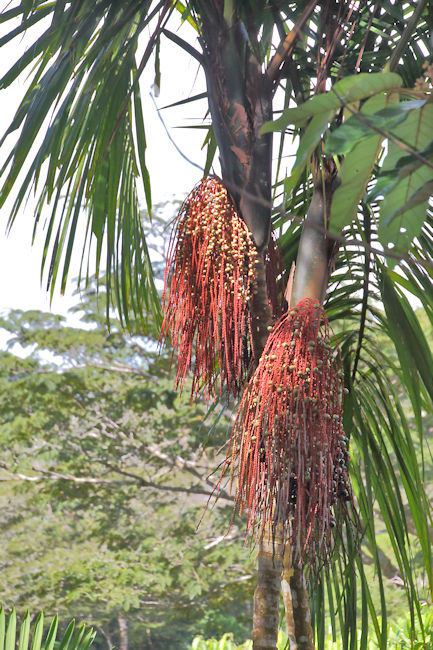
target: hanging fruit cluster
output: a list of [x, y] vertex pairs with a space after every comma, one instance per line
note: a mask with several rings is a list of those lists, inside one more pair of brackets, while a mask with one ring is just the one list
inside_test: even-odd
[[207, 398], [220, 394], [224, 385], [228, 394], [235, 395], [239, 392], [247, 372], [251, 355], [250, 319], [248, 305], [254, 289], [254, 271], [257, 258], [257, 252], [248, 228], [239, 216], [225, 188], [217, 178], [207, 178], [197, 185], [187, 198], [179, 212], [169, 248], [163, 299], [164, 317], [161, 333], [161, 340], [167, 339], [170, 333], [173, 347], [178, 353], [176, 385], [183, 387], [188, 370], [192, 370], [192, 396], [203, 388]]
[[269, 524], [274, 532], [277, 525], [282, 525], [284, 538], [291, 540], [293, 553], [301, 557], [307, 550], [309, 555], [324, 554], [330, 542], [330, 529], [336, 524], [331, 509], [337, 499], [350, 499], [351, 495], [347, 472], [347, 442], [342, 429], [342, 399], [343, 387], [340, 354], [335, 353], [330, 341], [330, 328], [324, 311], [318, 300], [306, 299], [283, 315], [273, 328], [262, 356], [243, 396], [232, 433], [226, 466], [230, 465], [230, 481], [234, 481], [236, 475], [236, 505], [239, 510], [248, 509], [247, 529], [262, 535]]

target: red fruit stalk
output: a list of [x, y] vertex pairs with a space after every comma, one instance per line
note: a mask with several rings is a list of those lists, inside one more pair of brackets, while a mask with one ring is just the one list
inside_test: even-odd
[[247, 226], [238, 215], [232, 201], [222, 183], [217, 178], [207, 178], [197, 185], [187, 198], [179, 212], [169, 247], [165, 277], [165, 285], [163, 298], [164, 316], [160, 339], [165, 340], [170, 334], [173, 347], [178, 353], [178, 363], [176, 385], [183, 387], [188, 370], [193, 370], [192, 396], [204, 387], [206, 398], [222, 393], [222, 387], [226, 386], [228, 394], [237, 395], [247, 373], [251, 352], [248, 305], [254, 288], [254, 270], [257, 258], [257, 252]]
[[277, 525], [281, 525], [284, 539], [291, 541], [294, 557], [301, 558], [307, 551], [309, 555], [325, 555], [331, 538], [330, 529], [336, 524], [330, 510], [337, 497], [350, 498], [346, 470], [347, 456], [346, 441], [342, 428], [342, 372], [339, 352], [333, 350], [330, 341], [330, 328], [324, 311], [318, 300], [306, 299], [283, 315], [273, 328], [257, 368], [243, 396], [232, 433], [229, 452], [231, 469], [231, 483], [237, 473], [236, 506], [238, 510], [248, 509], [247, 529], [261, 536], [270, 527], [275, 532]]

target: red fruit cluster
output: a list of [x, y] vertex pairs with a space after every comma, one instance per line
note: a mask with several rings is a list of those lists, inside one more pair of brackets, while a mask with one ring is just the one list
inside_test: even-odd
[[225, 188], [217, 178], [207, 178], [197, 185], [187, 198], [179, 212], [169, 247], [163, 299], [164, 317], [160, 338], [165, 341], [171, 332], [171, 342], [178, 355], [176, 385], [183, 387], [187, 373], [192, 370], [192, 396], [203, 388], [207, 398], [220, 394], [224, 385], [228, 394], [237, 395], [247, 373], [251, 354], [250, 319], [248, 306], [254, 287], [254, 276], [257, 252], [249, 231], [237, 212]]
[[347, 442], [342, 429], [342, 410], [343, 388], [341, 359], [330, 343], [330, 329], [324, 310], [317, 300], [306, 299], [283, 315], [273, 328], [257, 368], [243, 396], [232, 433], [227, 463], [231, 468], [231, 483], [237, 476], [236, 504], [239, 511], [248, 508], [247, 529], [254, 531], [259, 526], [259, 537], [269, 525], [274, 532], [277, 525], [282, 527], [284, 538], [291, 541], [294, 554], [301, 558], [307, 550], [310, 555], [325, 551], [330, 541], [330, 530], [335, 524], [330, 508], [338, 498], [350, 499], [347, 475]]

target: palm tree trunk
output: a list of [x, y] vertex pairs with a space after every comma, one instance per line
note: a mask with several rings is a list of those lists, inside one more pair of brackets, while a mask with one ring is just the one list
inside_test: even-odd
[[[214, 0], [200, 1], [202, 24], [201, 44], [213, 127], [219, 150], [223, 179], [254, 239], [260, 254], [266, 246], [269, 236], [271, 216], [271, 163], [272, 141], [270, 134], [260, 137], [260, 129], [265, 121], [272, 119], [272, 83], [250, 52], [247, 61], [239, 46], [243, 39], [239, 17], [230, 4]], [[324, 235], [330, 203], [329, 183], [327, 178], [320, 177], [307, 217], [301, 240], [293, 291], [294, 303], [305, 297], [319, 298], [322, 302], [329, 276], [330, 246]], [[278, 631], [280, 590], [283, 565], [283, 543], [275, 539], [281, 532], [267, 530], [261, 540], [258, 555], [258, 581], [254, 597], [253, 650], [276, 650]], [[285, 594], [291, 598], [294, 635], [298, 648], [304, 650], [313, 648], [309, 609], [302, 566], [294, 566]], [[257, 363], [267, 339], [271, 316], [266, 293], [264, 268], [261, 255], [256, 268], [257, 285], [252, 304], [254, 360]], [[325, 174], [333, 181], [335, 170], [325, 169]], [[310, 12], [316, 3], [311, 3]]]
[[118, 617], [119, 637], [119, 650], [128, 650], [129, 643], [128, 642], [128, 626], [127, 619], [121, 616]]
[[326, 231], [329, 219], [331, 199], [333, 193], [338, 186], [338, 180], [333, 163], [322, 170], [327, 177], [323, 179], [317, 177], [312, 198], [304, 224], [299, 247], [294, 278], [291, 305], [294, 305], [301, 300], [308, 298], [317, 299], [323, 303], [327, 287], [333, 258], [335, 251], [335, 242], [327, 238]]
[[286, 544], [284, 556], [282, 580], [282, 591], [284, 604], [288, 638], [288, 646], [289, 650], [314, 650], [313, 633], [311, 623], [311, 617], [309, 600], [304, 573], [302, 566], [293, 566], [291, 560], [291, 553], [290, 544]]
[[253, 634], [253, 650], [276, 650], [279, 624], [279, 612], [280, 590], [283, 561], [281, 534], [277, 528], [274, 535], [269, 527], [260, 543], [258, 558], [258, 576], [257, 585], [254, 595]]
[[294, 566], [290, 578], [290, 587], [291, 601], [293, 614], [295, 646], [290, 646], [291, 650], [314, 650], [313, 635], [311, 623], [311, 618], [310, 607], [305, 578], [302, 566]]
[[283, 559], [283, 567], [281, 587], [284, 605], [289, 647], [290, 650], [297, 650], [296, 635], [296, 629], [294, 617], [294, 612], [290, 582], [293, 572], [291, 556], [291, 549], [290, 544], [286, 544]]

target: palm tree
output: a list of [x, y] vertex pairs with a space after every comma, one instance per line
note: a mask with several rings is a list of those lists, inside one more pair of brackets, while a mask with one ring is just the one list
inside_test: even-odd
[[[323, 648], [325, 611], [330, 611], [333, 628], [340, 629], [345, 648], [356, 647], [361, 619], [360, 647], [367, 647], [367, 620], [371, 620], [381, 648], [387, 646], [387, 618], [382, 553], [374, 531], [374, 508], [381, 511], [413, 622], [421, 618], [420, 595], [409, 541], [414, 533], [432, 595], [431, 512], [423, 465], [423, 414], [433, 409], [433, 359], [418, 317], [408, 296], [416, 297], [433, 323], [432, 277], [433, 223], [427, 204], [432, 185], [431, 15], [427, 0], [386, 2], [246, 0], [152, 0], [52, 2], [23, 0], [2, 12], [1, 21], [11, 26], [1, 45], [19, 38], [25, 31], [40, 27], [33, 44], [6, 73], [0, 83], [6, 89], [24, 70], [31, 69], [24, 98], [0, 145], [7, 147], [7, 136], [17, 134], [4, 166], [1, 205], [16, 192], [8, 223], [12, 226], [29, 192], [36, 189], [35, 229], [47, 223], [43, 262], [49, 287], [65, 286], [77, 231], [85, 229], [97, 270], [104, 264], [118, 309], [127, 326], [134, 326], [133, 314], [146, 326], [146, 313], [160, 323], [160, 305], [140, 217], [137, 185], [142, 182], [150, 211], [151, 187], [146, 161], [145, 123], [139, 88], [140, 75], [168, 38], [204, 67], [211, 123], [206, 138], [208, 152], [204, 175], [209, 174], [217, 148], [223, 187], [254, 243], [254, 291], [248, 306], [252, 332], [246, 375], [251, 376], [267, 344], [274, 320], [267, 294], [266, 263], [271, 227], [275, 234], [286, 271], [297, 261], [291, 284], [291, 306], [308, 299], [322, 303], [338, 338], [345, 389], [343, 425], [351, 444], [350, 476], [355, 497], [339, 508], [332, 545], [318, 559], [298, 552], [289, 533], [283, 558], [282, 519], [275, 517], [260, 540], [253, 634], [255, 648], [276, 648], [281, 575], [292, 646], [312, 649], [312, 628], [317, 645]], [[292, 172], [286, 177], [282, 168], [287, 135], [300, 137]], [[381, 602], [375, 604], [366, 574], [366, 554], [377, 572]], [[195, 36], [185, 41], [176, 29], [184, 21]], [[280, 133], [273, 174], [272, 132]], [[32, 144], [42, 127], [46, 128], [41, 144], [34, 151]], [[382, 341], [391, 340], [396, 354], [387, 355]], [[138, 40], [145, 41], [144, 54], [137, 60]], [[401, 404], [410, 401], [412, 416]]]

